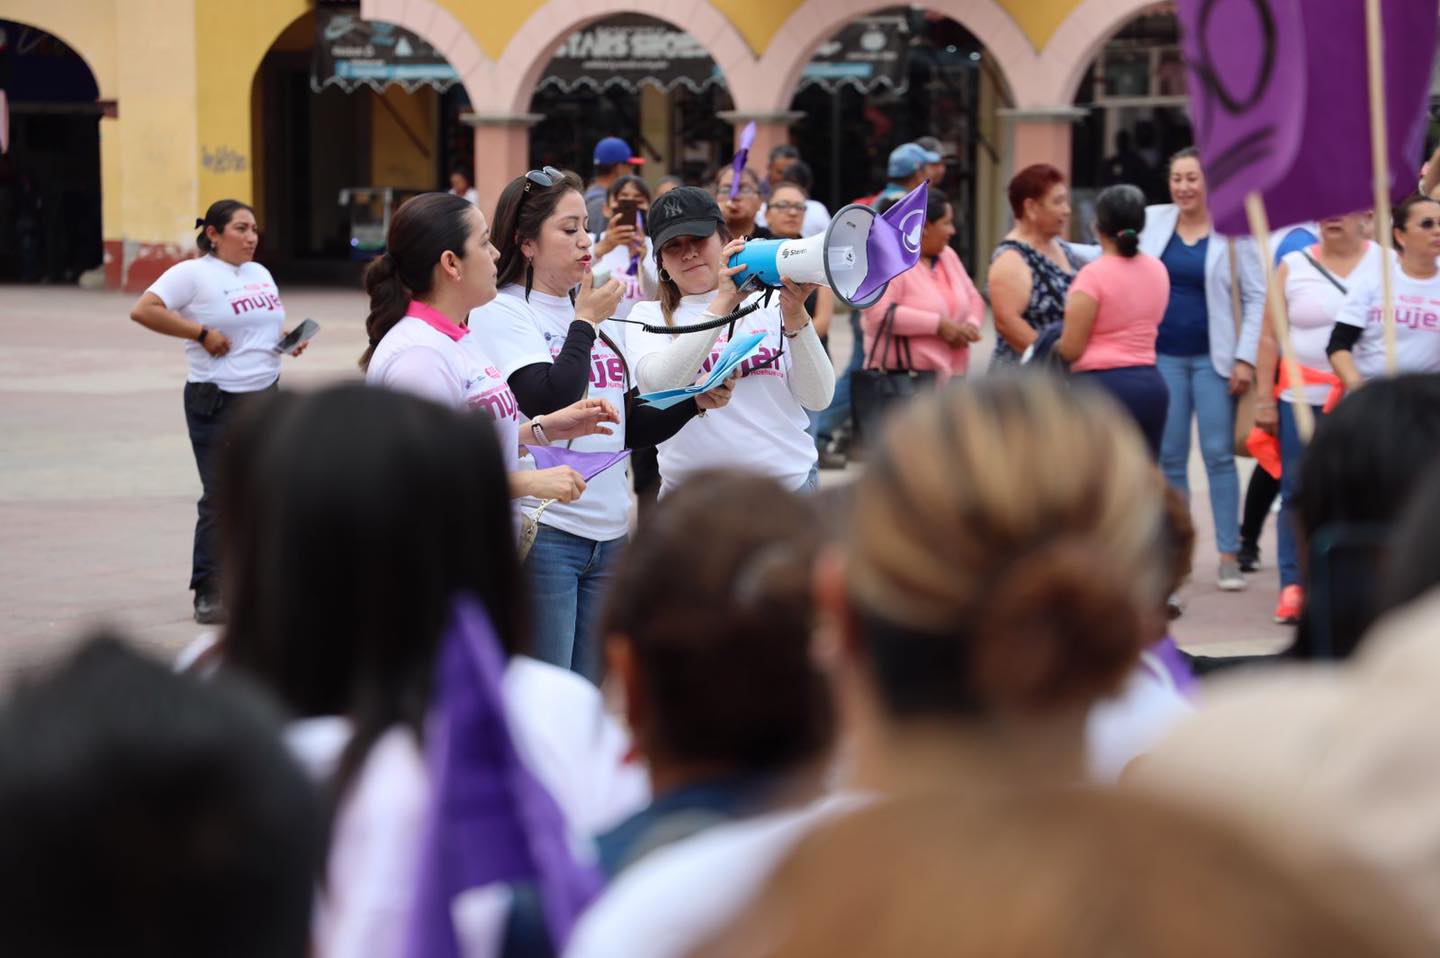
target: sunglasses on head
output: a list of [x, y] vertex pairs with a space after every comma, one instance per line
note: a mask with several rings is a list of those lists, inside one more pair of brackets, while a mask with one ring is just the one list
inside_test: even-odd
[[563, 178], [562, 172], [551, 166], [547, 165], [540, 169], [528, 171], [525, 175], [526, 183], [524, 187], [524, 192], [529, 193], [533, 184], [542, 188], [548, 188], [560, 182]]

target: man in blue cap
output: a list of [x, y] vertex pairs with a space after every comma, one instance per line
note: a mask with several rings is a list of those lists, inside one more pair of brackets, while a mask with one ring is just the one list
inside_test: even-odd
[[889, 199], [897, 199], [908, 194], [924, 181], [932, 164], [942, 163], [943, 159], [939, 153], [926, 149], [917, 143], [911, 142], [903, 144], [892, 151], [888, 159], [887, 176], [889, 182], [876, 199], [876, 203]]
[[610, 186], [620, 177], [632, 173], [635, 167], [645, 162], [643, 158], [635, 155], [626, 141], [617, 137], [606, 137], [597, 143], [593, 155], [594, 177], [584, 196], [587, 207], [588, 229], [591, 233], [599, 234], [605, 230], [606, 222], [603, 210], [606, 194]]

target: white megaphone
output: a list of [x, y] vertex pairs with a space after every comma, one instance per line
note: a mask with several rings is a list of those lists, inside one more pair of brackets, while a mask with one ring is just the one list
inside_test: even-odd
[[841, 302], [853, 308], [868, 308], [881, 298], [889, 281], [917, 264], [928, 199], [928, 183], [923, 183], [881, 215], [867, 205], [850, 204], [837, 211], [825, 233], [798, 240], [753, 240], [728, 261], [731, 266], [742, 265], [746, 268], [733, 279], [738, 286], [753, 278], [766, 287], [779, 288], [784, 277], [799, 283], [822, 283], [830, 287]]

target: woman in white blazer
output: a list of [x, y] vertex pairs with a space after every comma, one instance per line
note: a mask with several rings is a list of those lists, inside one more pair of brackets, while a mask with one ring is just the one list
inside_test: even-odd
[[[1173, 203], [1148, 207], [1140, 250], [1163, 261], [1170, 278], [1170, 299], [1157, 338], [1157, 367], [1168, 385], [1170, 403], [1161, 446], [1160, 463], [1168, 482], [1188, 496], [1187, 470], [1192, 420], [1197, 423], [1209, 487], [1219, 561], [1217, 583], [1222, 590], [1237, 591], [1246, 587], [1237, 559], [1239, 531], [1239, 479], [1232, 455], [1236, 398], [1254, 387], [1254, 367], [1264, 308], [1264, 277], [1254, 240], [1215, 235], [1207, 207], [1204, 175], [1194, 149], [1177, 152], [1170, 162], [1169, 182]], [[1237, 319], [1232, 303], [1232, 273], [1241, 308]]]

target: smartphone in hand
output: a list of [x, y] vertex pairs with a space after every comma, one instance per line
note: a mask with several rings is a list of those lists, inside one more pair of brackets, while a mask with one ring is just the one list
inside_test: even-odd
[[300, 323], [291, 333], [280, 340], [274, 348], [277, 353], [285, 354], [290, 352], [313, 337], [319, 330], [319, 325], [312, 319], [307, 318]]
[[638, 213], [639, 209], [638, 202], [634, 200], [617, 201], [615, 207], [616, 213], [620, 216], [619, 225], [634, 227], [638, 225]]

